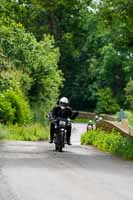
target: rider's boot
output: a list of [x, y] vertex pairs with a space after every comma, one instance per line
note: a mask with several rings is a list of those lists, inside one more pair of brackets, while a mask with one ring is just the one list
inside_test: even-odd
[[71, 145], [72, 145], [72, 143], [70, 141], [66, 144]]
[[52, 144], [54, 139], [53, 134], [52, 137], [50, 137], [49, 143]]
[[70, 141], [70, 138], [68, 138], [67, 143], [68, 145], [72, 145]]

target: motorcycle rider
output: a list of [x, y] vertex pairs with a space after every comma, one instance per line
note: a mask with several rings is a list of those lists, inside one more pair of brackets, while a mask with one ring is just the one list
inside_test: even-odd
[[94, 129], [94, 125], [92, 120], [89, 120], [88, 124], [87, 125], [87, 131], [92, 130]]
[[[55, 106], [51, 112], [49, 113], [49, 117], [51, 121], [50, 128], [50, 139], [49, 143], [53, 143], [54, 136], [55, 130], [55, 125], [54, 121], [59, 117], [63, 118], [68, 119], [68, 118], [73, 119], [77, 116], [78, 112], [73, 112], [71, 107], [69, 105], [69, 101], [67, 97], [63, 97], [59, 100], [59, 104]], [[71, 145], [70, 139], [71, 135], [71, 123], [67, 125], [67, 131], [66, 136], [68, 146], [69, 145]]]

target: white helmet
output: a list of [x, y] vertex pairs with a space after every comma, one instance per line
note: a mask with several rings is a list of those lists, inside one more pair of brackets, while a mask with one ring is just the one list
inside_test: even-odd
[[66, 106], [68, 106], [69, 102], [68, 98], [67, 97], [63, 97], [59, 100], [59, 104], [63, 110]]
[[99, 120], [102, 120], [102, 117], [100, 115]]
[[97, 121], [99, 120], [99, 116], [97, 114], [95, 117], [96, 122]]

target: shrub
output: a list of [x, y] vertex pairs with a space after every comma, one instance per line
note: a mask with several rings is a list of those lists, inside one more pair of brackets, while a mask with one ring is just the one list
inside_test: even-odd
[[96, 107], [96, 111], [99, 113], [106, 113], [113, 114], [117, 112], [120, 108], [115, 99], [116, 98], [113, 98], [111, 89], [110, 88], [106, 88], [104, 89], [100, 89], [98, 92], [98, 101]]
[[[28, 74], [28, 73], [23, 72], [22, 70], [18, 70], [13, 66], [10, 68], [9, 66], [8, 69], [3, 68], [2, 70], [1, 68], [0, 75], [0, 91], [12, 90], [17, 91], [15, 90], [21, 89], [24, 94], [27, 95], [30, 88], [31, 87], [32, 79]], [[8, 66], [7, 64], [6, 68]]]
[[5, 136], [9, 134], [9, 129], [5, 128], [7, 127], [5, 126], [4, 125], [0, 123], [0, 140], [1, 140], [5, 138]]
[[133, 139], [125, 136], [123, 136], [118, 132], [114, 131], [114, 130], [110, 133], [104, 131], [99, 129], [95, 130], [91, 130], [81, 136], [81, 144], [91, 144], [95, 146], [104, 151], [109, 152], [116, 155], [120, 156], [124, 158], [131, 159], [133, 159]]
[[0, 121], [4, 123], [8, 122], [12, 123], [14, 121], [15, 117], [15, 110], [12, 106], [11, 102], [7, 99], [6, 98], [4, 94], [2, 92], [0, 95]]
[[133, 111], [133, 80], [132, 80], [130, 81], [129, 81], [125, 89], [126, 94], [126, 98], [127, 102], [129, 105], [130, 109], [132, 109]]
[[16, 91], [8, 90], [7, 91], [0, 94], [0, 118], [1, 122], [8, 123], [19, 123], [21, 124], [29, 122], [32, 120], [32, 113], [29, 106], [28, 102], [25, 98], [23, 94], [20, 90]]
[[[6, 58], [9, 58], [13, 65], [16, 69], [16, 71], [22, 72], [20, 79], [20, 83], [21, 89], [29, 99], [30, 105], [37, 103], [43, 106], [43, 109], [47, 112], [54, 106], [56, 102], [61, 88], [63, 83], [63, 76], [62, 72], [58, 68], [59, 57], [60, 57], [59, 49], [55, 47], [55, 43], [53, 37], [49, 35], [45, 35], [41, 41], [37, 41], [33, 34], [27, 33], [22, 24], [16, 22], [8, 18], [0, 18], [0, 44], [1, 54], [4, 54], [5, 57], [4, 62], [4, 67], [8, 63]], [[0, 65], [3, 66], [3, 62], [0, 61]], [[7, 67], [10, 68], [10, 66]]]
[[7, 91], [5, 95], [5, 96], [11, 103], [13, 108], [15, 108], [15, 116], [14, 123], [19, 123], [21, 124], [26, 123], [31, 121], [32, 117], [32, 113], [30, 109], [30, 107], [27, 100], [25, 98], [23, 94], [19, 89], [17, 92], [11, 91]]

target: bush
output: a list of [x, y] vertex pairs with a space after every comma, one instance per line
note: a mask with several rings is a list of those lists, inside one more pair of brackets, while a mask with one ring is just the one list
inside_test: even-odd
[[5, 136], [9, 134], [9, 129], [5, 128], [7, 127], [5, 126], [4, 125], [0, 123], [0, 140], [1, 140], [5, 138]]
[[[0, 65], [7, 66], [8, 60], [7, 58], [9, 58], [11, 62], [10, 65], [15, 67], [17, 72], [22, 72], [19, 80], [20, 82], [21, 89], [29, 99], [30, 104], [38, 104], [42, 105], [44, 110], [47, 112], [54, 106], [57, 100], [61, 88], [63, 83], [63, 76], [62, 72], [58, 68], [59, 57], [60, 57], [59, 49], [55, 47], [55, 43], [53, 37], [49, 35], [45, 35], [41, 41], [37, 41], [33, 34], [27, 33], [22, 24], [13, 21], [8, 18], [2, 18], [0, 21], [0, 46], [2, 57], [4, 53], [5, 58], [2, 63], [0, 60]], [[14, 79], [10, 83], [14, 81]], [[7, 67], [10, 68], [10, 66]]]
[[104, 113], [113, 114], [117, 112], [120, 108], [115, 99], [116, 98], [113, 98], [112, 92], [110, 88], [106, 88], [104, 89], [100, 89], [98, 92], [98, 101], [96, 107], [96, 112], [99, 113]]
[[6, 98], [4, 94], [2, 92], [0, 95], [0, 121], [4, 123], [11, 122], [9, 123], [13, 123], [13, 122], [15, 118], [15, 110], [12, 106], [10, 101], [7, 99]]
[[28, 75], [29, 74], [24, 72], [21, 70], [17, 70], [13, 65], [11, 68], [7, 65], [5, 66], [9, 68], [7, 69], [3, 68], [2, 70], [1, 68], [0, 75], [0, 91], [2, 92], [8, 90], [12, 90], [17, 91], [15, 90], [21, 89], [21, 90], [26, 96], [28, 93], [28, 92], [30, 89], [32, 81], [32, 78]]
[[104, 131], [99, 129], [95, 130], [90, 130], [90, 131], [86, 133], [81, 136], [81, 144], [91, 144], [95, 146], [104, 151], [112, 153], [112, 154], [120, 156], [127, 159], [133, 159], [133, 139], [128, 137], [123, 136], [118, 132], [114, 131], [114, 130], [110, 133]]
[[32, 118], [32, 113], [29, 106], [28, 102], [25, 98], [21, 91], [20, 90], [16, 91], [9, 90], [9, 91], [4, 92], [0, 94], [0, 118], [1, 122], [8, 123], [16, 123], [23, 124], [29, 122], [31, 122]]
[[129, 81], [125, 89], [126, 94], [126, 98], [128, 105], [129, 103], [129, 108], [133, 110], [133, 80]]

